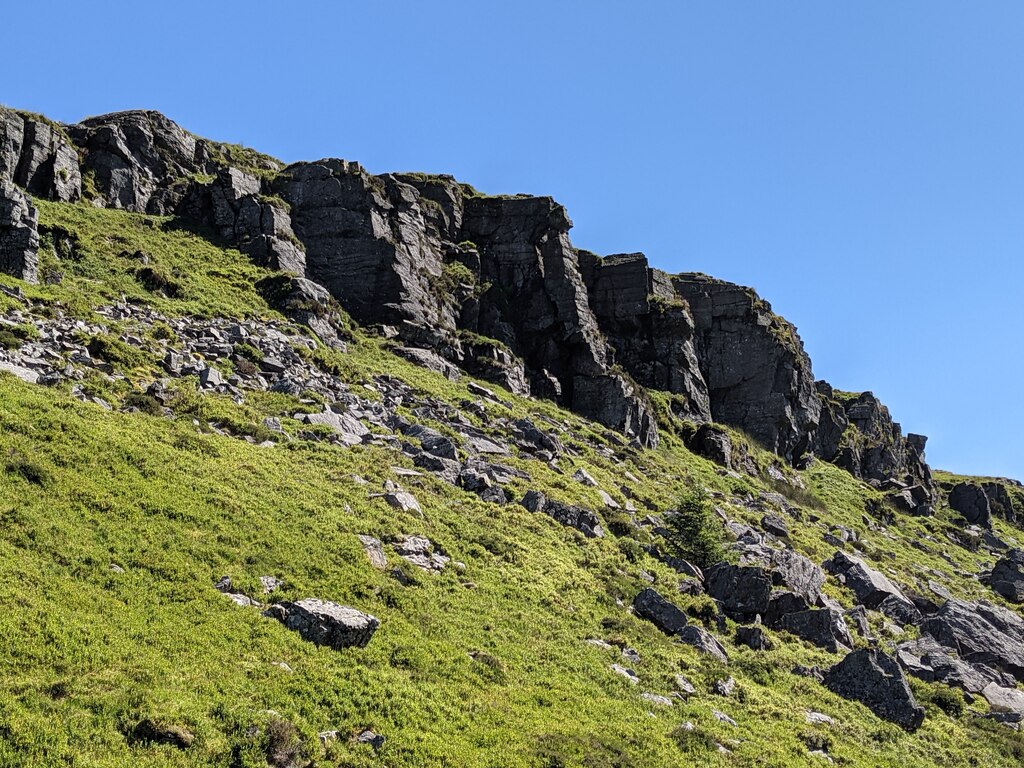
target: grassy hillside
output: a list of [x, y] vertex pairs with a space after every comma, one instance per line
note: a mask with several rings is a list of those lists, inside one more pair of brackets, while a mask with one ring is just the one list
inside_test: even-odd
[[[263, 446], [209, 429], [253, 434], [264, 416], [289, 416], [306, 405], [287, 395], [252, 394], [239, 404], [224, 396], [182, 391], [174, 418], [116, 409], [157, 374], [158, 344], [115, 366], [122, 378], [94, 383], [115, 410], [75, 400], [66, 384], [47, 389], [0, 376], [0, 635], [0, 766], [252, 766], [314, 763], [319, 766], [820, 766], [828, 762], [811, 750], [825, 749], [836, 764], [883, 766], [1012, 766], [1024, 759], [1022, 737], [982, 719], [983, 700], [959, 711], [960, 696], [939, 685], [912, 683], [929, 716], [913, 736], [789, 670], [798, 664], [828, 667], [840, 657], [771, 630], [776, 649], [759, 653], [732, 643], [733, 625], [716, 629], [705, 597], [677, 599], [723, 641], [732, 659], [726, 666], [666, 637], [627, 610], [634, 595], [650, 583], [674, 596], [679, 576], [643, 552], [650, 528], [632, 526], [625, 512], [605, 511], [607, 538], [591, 539], [518, 505], [490, 505], [427, 474], [409, 477], [410, 460], [383, 446], [344, 448], [299, 439]], [[600, 511], [598, 491], [570, 479], [574, 468], [584, 467], [621, 506], [633, 495], [641, 516], [666, 510], [677, 493], [693, 485], [705, 486], [729, 518], [755, 523], [775, 503], [761, 494], [781, 489], [801, 504], [790, 521], [793, 545], [819, 563], [836, 549], [821, 537], [838, 525], [857, 533], [856, 549], [906, 585], [939, 578], [956, 596], [974, 597], [987, 591], [970, 577], [992, 559], [949, 543], [953, 517], [897, 518], [888, 526], [865, 515], [865, 503], [880, 495], [835, 467], [818, 462], [799, 478], [807, 489], [722, 472], [667, 433], [659, 450], [634, 452], [604, 430], [552, 405], [498, 393], [509, 407], [488, 401], [474, 424], [529, 414], [559, 423], [570, 454], [553, 467], [519, 455], [502, 461], [532, 476], [509, 486], [520, 497], [529, 487]], [[53, 231], [44, 267], [63, 276], [60, 284], [23, 288], [40, 318], [59, 310], [90, 319], [94, 308], [126, 296], [172, 315], [279, 318], [252, 286], [268, 273], [165, 220], [79, 206], [40, 204], [42, 224]], [[285, 581], [274, 600], [317, 596], [370, 612], [383, 622], [367, 648], [338, 651], [314, 646], [251, 607], [239, 607], [212, 587], [223, 574], [255, 597], [263, 574]], [[357, 388], [383, 373], [407, 381], [419, 395], [458, 406], [477, 398], [466, 386], [414, 366], [389, 353], [383, 341], [357, 334], [345, 354], [319, 349], [315, 358]], [[429, 576], [393, 556], [386, 571], [374, 569], [356, 537], [424, 533], [463, 565]], [[140, 721], [185, 729], [196, 737], [187, 749], [135, 737]], [[396, 511], [376, 495], [390, 478], [415, 494], [423, 514]], [[667, 707], [641, 694], [671, 695], [676, 674], [686, 675], [698, 692]], [[387, 738], [379, 753], [352, 738], [367, 727]], [[712, 682], [733, 676], [738, 687], [728, 698], [711, 693]], [[611, 670], [612, 663], [636, 669], [638, 685]], [[849, 606], [850, 594], [830, 581], [828, 591]], [[825, 713], [834, 723], [811, 724], [807, 711]], [[897, 639], [876, 615], [875, 633]], [[636, 649], [640, 661], [625, 661], [619, 648]], [[316, 734], [332, 730], [340, 736], [323, 744]], [[751, 447], [762, 468], [773, 459]], [[1000, 521], [1006, 539], [1021, 536]]]

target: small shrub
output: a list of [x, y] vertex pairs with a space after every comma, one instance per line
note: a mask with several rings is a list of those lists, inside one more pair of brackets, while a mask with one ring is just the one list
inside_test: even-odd
[[97, 357], [112, 364], [118, 364], [128, 369], [143, 367], [149, 362], [147, 355], [142, 351], [108, 334], [101, 334], [90, 338], [85, 345], [92, 356]]
[[48, 486], [51, 476], [45, 467], [17, 451], [11, 450], [5, 468], [7, 473], [17, 475], [29, 482], [43, 488]]
[[828, 734], [818, 730], [806, 729], [800, 734], [800, 738], [810, 751], [820, 751], [828, 753], [832, 746], [832, 739]]
[[633, 563], [639, 562], [645, 557], [646, 553], [640, 544], [630, 538], [621, 538], [616, 541], [619, 550], [627, 560]]
[[681, 494], [668, 514], [665, 521], [668, 532], [665, 537], [670, 554], [693, 562], [703, 569], [725, 559], [724, 536], [723, 527], [715, 515], [706, 492], [697, 486]]
[[266, 737], [266, 757], [268, 765], [277, 768], [285, 768], [304, 764], [303, 760], [305, 751], [297, 728], [290, 722], [280, 717], [273, 717], [267, 722]]
[[671, 732], [670, 737], [685, 754], [697, 754], [718, 753], [719, 745], [708, 731], [698, 726], [689, 727], [680, 726]]
[[27, 324], [13, 324], [0, 326], [0, 346], [11, 349], [18, 348], [27, 341], [39, 339], [39, 333], [35, 326]]
[[258, 348], [250, 344], [242, 342], [235, 345], [234, 350], [235, 354], [252, 362], [258, 365], [263, 362], [265, 356]]
[[158, 320], [153, 323], [150, 329], [150, 336], [154, 339], [172, 341], [177, 341], [178, 337], [172, 327], [163, 321]]
[[635, 532], [636, 527], [632, 519], [628, 513], [622, 510], [609, 509], [604, 512], [604, 519], [608, 530], [617, 537], [628, 537]]
[[161, 293], [170, 298], [177, 298], [182, 293], [182, 286], [167, 270], [157, 265], [149, 265], [138, 269], [135, 274], [137, 280], [143, 288], [152, 293]]
[[936, 707], [952, 718], [959, 718], [964, 714], [966, 707], [961, 691], [951, 687], [939, 684], [915, 687], [914, 692], [920, 701], [926, 705], [930, 704]]
[[154, 416], [163, 416], [163, 406], [152, 396], [142, 392], [132, 392], [125, 398], [124, 405], [127, 408], [135, 408], [143, 413]]

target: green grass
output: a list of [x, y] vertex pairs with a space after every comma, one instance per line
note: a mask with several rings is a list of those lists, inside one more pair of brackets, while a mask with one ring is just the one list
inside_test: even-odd
[[[727, 667], [669, 639], [626, 609], [649, 577], [663, 594], [675, 595], [678, 576], [643, 552], [650, 531], [636, 532], [626, 512], [604, 515], [618, 534], [594, 540], [516, 505], [492, 506], [430, 477], [396, 477], [391, 467], [412, 465], [395, 452], [366, 447], [347, 449], [299, 440], [266, 447], [208, 432], [208, 422], [261, 441], [263, 416], [282, 416], [286, 430], [298, 427], [289, 417], [306, 406], [283, 394], [248, 393], [244, 402], [196, 392], [194, 379], [177, 382], [173, 418], [108, 411], [77, 402], [59, 388], [45, 390], [0, 375], [0, 665], [0, 766], [265, 766], [269, 743], [295, 741], [319, 766], [821, 766], [807, 750], [825, 745], [837, 764], [851, 766], [1010, 766], [1020, 764], [1022, 738], [977, 718], [983, 703], [966, 707], [942, 686], [912, 683], [929, 716], [912, 736], [790, 671], [795, 664], [829, 666], [840, 657], [769, 630], [776, 649], [759, 654], [731, 643], [735, 624], [715, 632], [731, 654]], [[60, 286], [22, 287], [31, 296], [82, 318], [123, 293], [172, 315], [275, 316], [252, 285], [269, 273], [161, 219], [77, 206], [41, 204], [43, 222], [74, 234], [80, 254], [59, 263], [66, 275]], [[490, 385], [510, 407], [486, 401], [477, 426], [528, 416], [546, 429], [554, 419], [570, 452], [556, 468], [516, 454], [503, 461], [532, 475], [509, 486], [517, 497], [531, 487], [564, 501], [602, 509], [598, 491], [570, 479], [582, 467], [623, 507], [631, 496], [640, 516], [667, 510], [680, 491], [698, 484], [734, 519], [756, 524], [763, 512], [734, 502], [773, 489], [761, 479], [723, 474], [668, 433], [656, 451], [634, 451], [598, 426], [545, 402], [525, 400]], [[858, 531], [860, 555], [904, 583], [915, 585], [938, 574], [955, 595], [995, 598], [969, 576], [992, 562], [947, 541], [956, 521], [945, 509], [929, 520], [897, 515], [892, 524], [865, 521], [867, 505], [882, 495], [835, 467], [818, 461], [800, 475], [807, 490], [789, 495], [801, 518], [789, 520], [793, 545], [819, 563], [835, 551], [821, 536], [837, 524]], [[315, 647], [253, 609], [237, 607], [211, 587], [224, 574], [255, 595], [261, 574], [283, 578], [282, 599], [318, 596], [374, 613], [383, 624], [367, 648], [337, 651]], [[419, 395], [455, 405], [479, 399], [466, 388], [390, 354], [383, 342], [355, 333], [346, 355], [320, 348], [313, 357], [368, 397], [361, 385], [384, 373], [406, 381]], [[405, 566], [409, 585], [371, 567], [355, 536], [424, 533], [466, 566], [431, 577]], [[132, 380], [101, 390], [116, 405], [125, 400], [154, 412], [136, 390], [156, 374], [152, 356], [133, 347], [117, 364]], [[174, 298], [140, 284], [124, 251], [142, 250], [182, 286]], [[187, 751], [130, 739], [136, 724], [145, 720], [188, 729], [197, 738]], [[400, 481], [423, 505], [423, 516], [397, 512], [373, 495], [387, 478]], [[621, 655], [584, 642], [595, 637], [639, 650], [638, 687], [610, 671]], [[699, 694], [668, 709], [641, 699], [642, 690], [667, 695], [678, 672], [696, 684]], [[365, 727], [388, 737], [380, 756], [347, 738]], [[730, 699], [709, 694], [712, 681], [732, 674], [739, 686]], [[694, 618], [709, 617], [707, 597], [676, 599]], [[837, 720], [834, 726], [807, 725], [804, 710], [824, 712]], [[343, 737], [323, 750], [315, 734], [338, 729]], [[756, 465], [767, 468], [773, 457], [750, 444]], [[828, 591], [849, 605], [851, 595], [830, 581]], [[712, 708], [735, 718], [737, 728], [718, 722]], [[1004, 537], [1020, 533], [997, 520]]]

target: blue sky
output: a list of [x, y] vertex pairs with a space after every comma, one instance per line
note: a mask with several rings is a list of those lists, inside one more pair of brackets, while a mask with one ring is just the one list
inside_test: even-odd
[[701, 271], [754, 287], [798, 327], [819, 377], [844, 390], [873, 389], [907, 430], [929, 434], [928, 458], [935, 467], [1024, 478], [1024, 409], [1020, 408], [1024, 197], [1024, 5], [1018, 2], [645, 2], [293, 2], [181, 2], [173, 3], [17, 3], [5, 9], [5, 75], [0, 101], [67, 121], [121, 108], [157, 108], [198, 134], [252, 146], [287, 160], [338, 156], [359, 161], [371, 171], [411, 170], [452, 173], [487, 192], [551, 194], [566, 205], [575, 222], [574, 243], [604, 254], [642, 250], [656, 266], [672, 271]]

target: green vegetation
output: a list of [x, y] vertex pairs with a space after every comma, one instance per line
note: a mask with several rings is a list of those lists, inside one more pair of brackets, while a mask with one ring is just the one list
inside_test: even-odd
[[[273, 434], [262, 421], [275, 416], [291, 436], [301, 431], [293, 415], [323, 407], [316, 399], [251, 391], [241, 400], [198, 392], [195, 379], [176, 380], [168, 393], [172, 419], [144, 388], [157, 375], [155, 348], [124, 345], [113, 334], [88, 333], [88, 344], [129, 378], [112, 383], [94, 375], [82, 383], [86, 393], [107, 399], [114, 411], [73, 399], [69, 387], [42, 388], [0, 375], [0, 665], [0, 766], [218, 766], [236, 768], [310, 760], [318, 766], [714, 766], [821, 766], [811, 749], [826, 749], [837, 765], [911, 767], [1019, 766], [1024, 750], [1021, 736], [979, 717], [986, 707], [940, 685], [912, 681], [929, 717], [912, 736], [790, 670], [796, 665], [828, 667], [840, 657], [766, 629], [775, 649], [760, 653], [734, 644], [735, 624], [718, 627], [712, 600], [678, 594], [679, 576], [647, 553], [652, 542], [706, 565], [721, 556], [722, 534], [714, 506], [741, 523], [756, 524], [765, 511], [745, 501], [778, 490], [798, 508], [790, 519], [792, 545], [819, 563], [836, 550], [822, 535], [839, 525], [858, 534], [852, 548], [895, 580], [914, 585], [938, 578], [961, 598], [995, 597], [969, 575], [991, 566], [992, 558], [948, 543], [957, 521], [943, 508], [933, 519], [897, 515], [883, 526], [869, 515], [882, 494], [824, 461], [788, 475], [806, 487], [724, 471], [683, 448], [684, 426], [651, 451], [633, 450], [606, 430], [547, 402], [522, 399], [491, 385], [507, 405], [488, 401], [463, 415], [477, 429], [524, 416], [556, 433], [568, 450], [555, 467], [514, 452], [500, 461], [529, 475], [507, 485], [515, 499], [533, 487], [558, 500], [600, 511], [610, 535], [594, 540], [516, 504], [497, 506], [431, 476], [395, 472], [413, 469], [406, 457], [379, 446], [346, 448]], [[39, 201], [43, 223], [74, 236], [76, 259], [61, 259], [61, 285], [20, 286], [44, 314], [60, 312], [94, 322], [94, 307], [127, 298], [174, 316], [274, 317], [260, 290], [278, 278], [164, 219]], [[366, 649], [317, 648], [251, 607], [237, 606], [212, 587], [226, 573], [240, 591], [260, 597], [259, 576], [273, 574], [285, 582], [273, 600], [315, 596], [354, 606], [381, 618], [382, 626]], [[369, 399], [380, 395], [362, 387], [381, 375], [399, 378], [422, 397], [456, 406], [478, 399], [463, 380], [454, 383], [389, 353], [386, 342], [353, 331], [346, 354], [322, 347], [304, 353]], [[727, 646], [728, 666], [674, 641], [627, 610], [634, 595], [652, 582]], [[374, 570], [356, 537], [423, 533], [465, 566], [428, 576], [388, 551], [389, 568]], [[423, 515], [394, 510], [378, 495], [387, 480], [399, 482], [419, 499]], [[643, 691], [669, 696], [681, 672], [699, 692], [668, 707], [643, 699]], [[637, 686], [611, 670], [625, 646], [638, 651]], [[585, 469], [620, 508], [607, 510], [598, 490], [571, 480], [576, 467]], [[388, 738], [379, 755], [351, 738], [366, 727]], [[177, 292], [138, 279], [142, 265], [175, 280]], [[187, 748], [153, 742], [159, 730], [195, 737]], [[708, 693], [714, 680], [732, 675], [738, 690], [728, 698]], [[660, 420], [676, 424], [671, 396], [656, 393]], [[156, 324], [140, 339], [174, 339], [170, 327]], [[750, 443], [754, 465], [768, 468], [776, 459]], [[1019, 545], [1020, 531], [997, 519], [999, 536]], [[641, 518], [663, 515], [669, 542]], [[808, 725], [807, 710], [827, 713], [836, 723]], [[830, 580], [828, 593], [848, 606], [851, 595]], [[237, 346], [238, 358], [256, 364], [258, 350]], [[340, 736], [323, 746], [316, 734], [332, 730]], [[719, 720], [713, 709], [736, 720], [736, 727]], [[31, 331], [7, 329], [15, 342]], [[16, 301], [0, 294], [4, 310]]]

